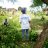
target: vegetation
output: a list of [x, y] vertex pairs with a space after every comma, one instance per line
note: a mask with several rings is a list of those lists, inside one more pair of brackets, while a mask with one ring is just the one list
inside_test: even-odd
[[43, 3], [42, 0], [33, 0], [34, 7], [35, 6], [42, 6]]
[[32, 3], [31, 7], [42, 6], [44, 4], [48, 5], [48, 1], [46, 0], [33, 0], [33, 5]]
[[[33, 48], [34, 45], [37, 40], [37, 38], [38, 38], [39, 34], [40, 31], [38, 32], [38, 30], [43, 29], [43, 25], [44, 25], [44, 23], [47, 21], [48, 18], [48, 16], [44, 16], [45, 18], [44, 19], [40, 18], [41, 13], [39, 16], [40, 19], [37, 18], [36, 17], [38, 17], [38, 16], [35, 17], [35, 16], [32, 16], [33, 14], [30, 13], [29, 11], [27, 14], [29, 13], [31, 16], [32, 18], [31, 26], [32, 27], [31, 30], [29, 30], [29, 41], [27, 42], [27, 41], [22, 41], [22, 33], [20, 28], [20, 23], [19, 23], [19, 15], [22, 13], [20, 11], [17, 11], [17, 15], [16, 16], [11, 16], [12, 17], [12, 19], [10, 19], [10, 16], [7, 16], [5, 15], [5, 16], [0, 16], [0, 48], [25, 48], [26, 47], [26, 48]], [[7, 18], [8, 19], [8, 26], [6, 26], [3, 24], [4, 19], [6, 19]], [[42, 46], [47, 47], [47, 44], [46, 44], [47, 41], [46, 42], [44, 42], [44, 45]], [[19, 14], [18, 13], [19, 13]], [[34, 17], [34, 18], [33, 18]]]
[[[43, 48], [41, 47], [46, 48], [48, 48], [48, 15], [46, 16], [47, 15], [43, 12], [37, 12], [37, 14], [35, 15], [32, 13], [27, 11], [27, 14], [29, 14], [31, 18], [31, 29], [29, 29], [29, 41], [26, 41], [26, 38], [23, 42], [22, 39], [22, 34], [20, 25], [19, 21], [19, 17], [21, 13], [21, 11], [20, 13], [21, 8], [18, 9], [20, 10], [15, 12], [16, 15], [12, 15], [9, 11], [5, 10], [7, 11], [3, 10], [0, 6], [0, 48]], [[34, 0], [35, 2], [34, 1], [34, 6], [37, 6], [42, 5], [43, 2], [40, 0], [36, 1], [38, 0]], [[8, 24], [6, 27], [4, 24], [4, 20], [7, 19], [8, 23]], [[15, 0], [9, 0], [14, 3]]]

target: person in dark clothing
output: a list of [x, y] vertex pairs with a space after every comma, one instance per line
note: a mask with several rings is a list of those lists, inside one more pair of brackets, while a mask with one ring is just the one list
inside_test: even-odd
[[7, 19], [5, 19], [4, 24], [6, 27], [8, 24], [8, 23]]

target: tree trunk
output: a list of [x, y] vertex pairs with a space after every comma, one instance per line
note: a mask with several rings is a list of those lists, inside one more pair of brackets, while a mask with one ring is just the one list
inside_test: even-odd
[[44, 24], [44, 28], [42, 32], [39, 36], [33, 48], [42, 48], [42, 47], [44, 43], [44, 42], [48, 36], [48, 21], [45, 26]]

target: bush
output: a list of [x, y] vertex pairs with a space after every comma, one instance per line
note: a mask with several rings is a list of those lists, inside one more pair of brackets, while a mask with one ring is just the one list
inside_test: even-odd
[[17, 43], [15, 43], [21, 41], [22, 37], [21, 39], [21, 35], [17, 29], [10, 25], [6, 27], [7, 26], [2, 25], [1, 27], [0, 25], [0, 43], [1, 47], [0, 45], [1, 48], [4, 47], [4, 48], [11, 47], [11, 48], [15, 47]]
[[34, 41], [36, 41], [38, 37], [37, 31], [36, 33], [35, 30], [32, 30], [31, 34], [30, 32], [29, 40]]
[[43, 48], [48, 48], [48, 39], [46, 39], [44, 43]]

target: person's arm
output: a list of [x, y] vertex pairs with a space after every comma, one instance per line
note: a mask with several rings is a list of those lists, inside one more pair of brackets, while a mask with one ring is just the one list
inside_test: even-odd
[[30, 17], [29, 15], [29, 21], [30, 27], [32, 30], [32, 22]]
[[31, 23], [31, 21], [28, 22]]
[[29, 15], [29, 23], [31, 23], [31, 19]]
[[31, 28], [32, 28], [32, 24], [31, 20], [29, 21], [30, 27]]

